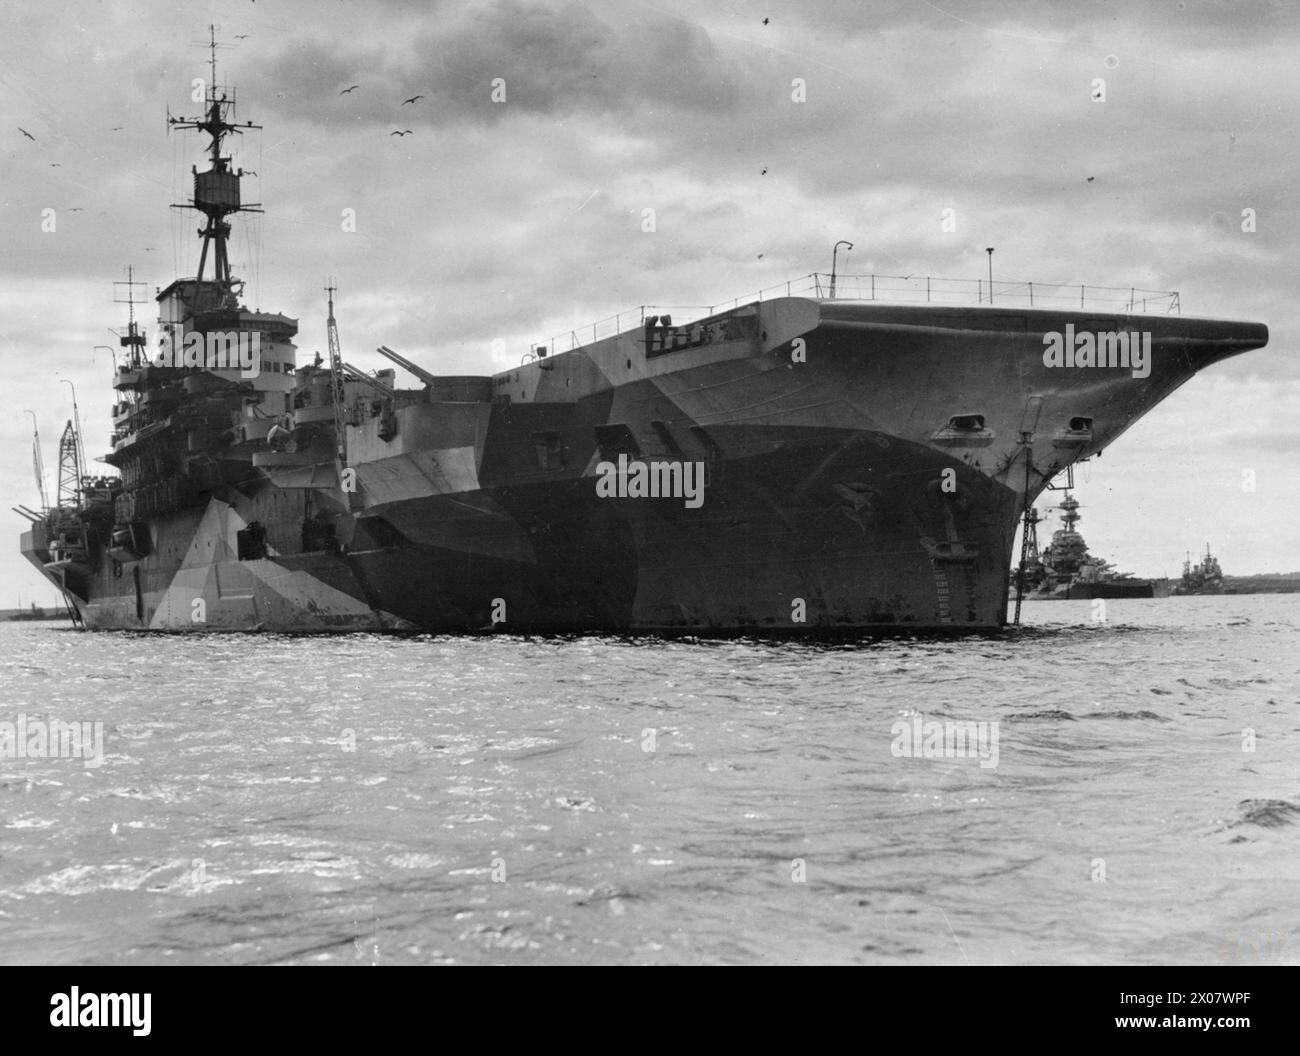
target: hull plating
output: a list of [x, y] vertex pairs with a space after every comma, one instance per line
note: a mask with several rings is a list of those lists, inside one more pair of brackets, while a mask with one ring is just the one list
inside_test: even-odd
[[[173, 519], [163, 531], [159, 558], [141, 562], [141, 591], [137, 599], [134, 568], [98, 577], [79, 605], [89, 628], [175, 631], [254, 630], [305, 633], [335, 631], [690, 631], [711, 633], [913, 627], [995, 628], [1004, 622], [1008, 552], [1017, 510], [1016, 494], [940, 453], [878, 434], [836, 433], [789, 444], [775, 453], [727, 463], [712, 476], [699, 509], [688, 509], [680, 498], [600, 498], [593, 479], [489, 489], [473, 495], [433, 496], [390, 504], [378, 515], [361, 519], [350, 549], [243, 560], [217, 541], [230, 536], [235, 508], [214, 498], [199, 517]], [[957, 476], [955, 494], [939, 487], [945, 467]]]

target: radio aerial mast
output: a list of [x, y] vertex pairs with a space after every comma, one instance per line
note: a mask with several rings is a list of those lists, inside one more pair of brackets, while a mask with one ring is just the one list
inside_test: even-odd
[[233, 91], [218, 90], [216, 83], [216, 53], [215, 28], [210, 25], [210, 61], [211, 79], [204, 89], [204, 115], [200, 118], [167, 117], [170, 127], [203, 131], [211, 137], [209, 149], [211, 167], [202, 173], [193, 168], [194, 188], [192, 200], [173, 208], [192, 208], [204, 214], [207, 223], [197, 231], [203, 239], [196, 281], [202, 284], [210, 250], [213, 263], [213, 278], [227, 306], [233, 306], [237, 286], [243, 285], [232, 277], [227, 249], [231, 227], [226, 217], [236, 212], [263, 212], [258, 204], [242, 204], [239, 183], [244, 172], [231, 168], [231, 157], [222, 155], [222, 142], [226, 136], [261, 127], [250, 122], [236, 124], [231, 121], [236, 106]]

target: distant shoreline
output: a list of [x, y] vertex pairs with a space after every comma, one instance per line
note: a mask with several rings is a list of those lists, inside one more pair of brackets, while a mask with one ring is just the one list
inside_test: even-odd
[[1224, 575], [1222, 589], [1225, 594], [1288, 593], [1300, 593], [1300, 572], [1286, 574], [1270, 574], [1238, 576]]

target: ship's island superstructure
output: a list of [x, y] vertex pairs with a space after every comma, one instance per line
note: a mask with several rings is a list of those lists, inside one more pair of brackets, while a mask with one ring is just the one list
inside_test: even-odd
[[[1103, 448], [1201, 368], [1267, 342], [1264, 325], [1180, 317], [1175, 296], [1007, 283], [970, 284], [979, 304], [938, 305], [963, 286], [908, 278], [901, 291], [922, 303], [883, 303], [874, 277], [817, 276], [687, 322], [643, 309], [591, 330], [591, 340], [534, 347], [518, 367], [489, 376], [436, 376], [388, 349], [380, 350], [421, 384], [402, 389], [392, 369], [369, 375], [341, 361], [330, 296], [330, 360], [298, 364], [295, 318], [245, 309], [225, 251], [233, 214], [250, 210], [224, 140], [250, 125], [233, 124], [234, 98], [216, 87], [215, 69], [201, 118], [172, 122], [211, 136], [207, 169], [194, 172], [191, 206], [205, 217], [198, 272], [159, 291], [156, 347], [131, 316], [116, 377], [110, 476], [82, 476], [65, 501], [29, 515], [21, 547], [88, 628], [316, 632], [392, 630], [727, 633], [999, 628], [1006, 620], [1009, 561], [1018, 522], [1054, 475]], [[700, 505], [598, 486], [619, 461], [658, 472], [695, 463], [705, 487]]]

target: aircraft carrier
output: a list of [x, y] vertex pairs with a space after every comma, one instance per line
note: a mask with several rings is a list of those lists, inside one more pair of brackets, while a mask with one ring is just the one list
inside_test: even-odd
[[813, 275], [689, 319], [644, 307], [523, 353], [519, 367], [488, 376], [437, 376], [386, 348], [395, 368], [367, 374], [342, 360], [330, 292], [329, 361], [297, 362], [295, 318], [245, 308], [226, 253], [231, 216], [257, 207], [241, 200], [241, 171], [222, 150], [227, 137], [244, 129], [214, 73], [200, 117], [169, 121], [210, 136], [206, 169], [194, 172], [190, 207], [205, 217], [198, 271], [159, 290], [155, 345], [131, 315], [115, 375], [112, 449], [101, 458], [113, 471], [87, 475], [80, 428], [63, 434], [60, 498], [25, 515], [21, 550], [59, 590], [84, 628], [168, 631], [638, 632], [720, 634], [996, 629], [1005, 623], [1015, 529], [1051, 478], [1102, 449], [1201, 369], [1268, 341], [1263, 324], [1182, 317], [1177, 295], [1123, 288]]

